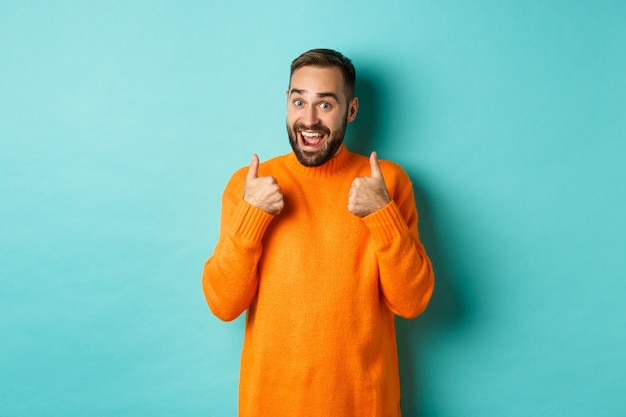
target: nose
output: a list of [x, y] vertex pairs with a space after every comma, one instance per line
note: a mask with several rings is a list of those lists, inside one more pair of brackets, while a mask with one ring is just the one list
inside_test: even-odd
[[308, 126], [311, 126], [317, 124], [318, 120], [317, 109], [315, 106], [308, 106], [305, 110], [302, 122]]

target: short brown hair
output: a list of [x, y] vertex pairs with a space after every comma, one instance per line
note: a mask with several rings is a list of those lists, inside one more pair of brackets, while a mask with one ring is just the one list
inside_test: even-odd
[[327, 49], [312, 49], [302, 54], [294, 60], [291, 65], [290, 82], [294, 72], [298, 69], [305, 66], [330, 67], [337, 67], [341, 72], [344, 79], [346, 90], [346, 94], [348, 101], [354, 97], [356, 76], [356, 72], [351, 60], [335, 50]]

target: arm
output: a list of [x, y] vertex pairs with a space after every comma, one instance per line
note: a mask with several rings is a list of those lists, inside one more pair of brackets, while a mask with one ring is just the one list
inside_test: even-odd
[[[273, 177], [258, 177], [258, 159], [255, 155], [247, 173], [243, 169], [234, 174], [223, 193], [220, 233], [213, 255], [205, 263], [202, 278], [202, 284], [205, 297], [212, 312], [221, 319], [227, 321], [233, 320], [249, 307], [256, 295], [258, 286], [257, 265], [262, 252], [262, 238], [270, 222], [282, 207], [282, 195]], [[265, 204], [269, 199], [275, 207], [281, 207], [269, 213]]]
[[392, 195], [393, 200], [383, 208], [363, 218], [364, 222], [369, 229], [374, 243], [379, 263], [379, 279], [383, 300], [394, 314], [407, 318], [415, 317], [424, 311], [430, 299], [434, 286], [434, 276], [431, 262], [419, 240], [417, 222], [418, 218], [411, 184], [407, 176], [405, 184], [401, 184], [402, 189]]
[[375, 153], [371, 153], [370, 160], [371, 176], [358, 177], [354, 180], [349, 196], [349, 210], [361, 218], [370, 231], [374, 244], [379, 264], [379, 281], [383, 300], [394, 314], [409, 318], [417, 316], [426, 308], [434, 287], [434, 277], [431, 263], [419, 239], [417, 224], [417, 214], [411, 181], [403, 170], [397, 165], [388, 163], [389, 188], [387, 185]]

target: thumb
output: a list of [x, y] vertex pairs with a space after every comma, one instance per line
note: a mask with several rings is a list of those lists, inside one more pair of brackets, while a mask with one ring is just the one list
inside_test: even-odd
[[373, 177], [379, 179], [383, 179], [383, 177], [377, 157], [376, 151], [372, 152], [369, 159], [370, 163], [371, 173], [371, 177]]
[[246, 177], [247, 180], [254, 179], [258, 177], [258, 173], [259, 161], [257, 154], [253, 154], [252, 159], [252, 161], [249, 167]]

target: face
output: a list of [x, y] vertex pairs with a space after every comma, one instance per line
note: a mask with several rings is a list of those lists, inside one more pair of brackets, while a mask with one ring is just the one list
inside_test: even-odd
[[335, 156], [340, 152], [344, 137], [347, 123], [353, 121], [358, 110], [358, 98], [347, 99], [345, 92], [343, 76], [337, 67], [322, 67], [306, 66], [298, 69], [292, 75], [289, 90], [287, 94], [287, 129], [291, 146], [300, 163], [309, 167], [320, 166]]

